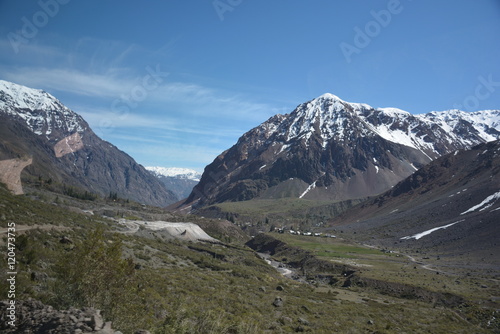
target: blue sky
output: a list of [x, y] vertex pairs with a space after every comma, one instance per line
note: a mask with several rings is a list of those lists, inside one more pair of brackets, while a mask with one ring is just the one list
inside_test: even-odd
[[500, 2], [496, 0], [459, 1], [403, 0], [373, 1], [225, 0], [101, 1], [51, 0], [29, 1], [0, 0], [0, 78], [48, 91], [86, 119], [98, 135], [114, 144], [144, 165], [193, 168], [200, 171], [220, 153], [234, 144], [241, 135], [277, 113], [289, 113], [299, 104], [329, 91], [347, 101], [367, 103], [375, 107], [397, 107], [416, 114], [459, 107], [468, 111], [500, 108]]

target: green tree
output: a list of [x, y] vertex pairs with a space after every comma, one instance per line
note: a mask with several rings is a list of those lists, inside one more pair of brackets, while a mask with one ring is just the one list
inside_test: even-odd
[[134, 296], [134, 264], [129, 260], [122, 258], [122, 242], [115, 237], [108, 241], [102, 229], [98, 229], [89, 233], [83, 241], [76, 243], [74, 249], [65, 254], [56, 265], [55, 269], [57, 277], [54, 287], [57, 305], [65, 307], [75, 306], [80, 307], [92, 307], [102, 310], [108, 319], [116, 319]]

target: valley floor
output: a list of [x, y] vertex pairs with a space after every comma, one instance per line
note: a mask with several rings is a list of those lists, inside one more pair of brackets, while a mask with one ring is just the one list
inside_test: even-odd
[[[268, 234], [259, 234], [254, 240], [264, 237], [279, 241], [281, 248], [264, 243], [261, 252], [268, 262], [244, 244], [247, 239], [228, 221], [195, 217], [176, 217], [154, 209], [123, 203], [97, 203], [90, 201], [78, 201], [58, 195], [36, 194], [13, 196], [0, 188], [0, 227], [4, 232], [9, 222], [16, 222], [16, 259], [17, 263], [16, 300], [21, 301], [33, 298], [60, 310], [90, 307], [100, 309], [105, 321], [112, 321], [115, 329], [128, 334], [144, 328], [153, 333], [290, 333], [294, 332], [331, 333], [484, 333], [500, 331], [495, 309], [498, 286], [473, 275], [453, 276], [442, 272], [436, 273], [404, 256], [358, 245], [347, 240]], [[219, 242], [200, 242], [175, 238], [154, 227], [157, 221], [194, 222]], [[18, 319], [17, 328], [1, 326], [2, 332], [11, 333], [29, 329], [29, 313], [25, 319]], [[397, 295], [411, 283], [420, 289], [416, 295]], [[397, 283], [402, 290], [393, 290], [395, 285], [377, 286], [374, 282]], [[6, 299], [8, 287], [2, 283], [0, 289], [2, 299]], [[6, 271], [0, 273], [1, 282], [6, 281]], [[0, 247], [3, 253], [7, 251], [5, 243]], [[95, 210], [93, 215], [83, 210]]]

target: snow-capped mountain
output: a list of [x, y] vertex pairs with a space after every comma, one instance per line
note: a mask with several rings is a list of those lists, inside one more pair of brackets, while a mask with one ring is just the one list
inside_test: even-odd
[[454, 109], [440, 112], [433, 112], [423, 115], [426, 119], [437, 124], [448, 132], [456, 134], [456, 140], [465, 140], [463, 143], [469, 146], [475, 144], [466, 140], [468, 140], [467, 135], [464, 131], [472, 130], [467, 123], [471, 124], [474, 130], [477, 131], [477, 137], [488, 142], [498, 139], [500, 134], [500, 110], [487, 110], [475, 112], [467, 112]]
[[199, 183], [202, 174], [192, 169], [185, 168], [171, 167], [149, 167], [145, 167], [148, 171], [152, 172], [155, 176], [160, 177], [160, 176], [169, 177], [180, 179], [186, 179], [195, 181]]
[[0, 111], [20, 120], [34, 133], [38, 135], [54, 136], [61, 135], [61, 133], [55, 134], [54, 131], [68, 133], [73, 133], [77, 132], [82, 133], [89, 128], [88, 124], [84, 121], [82, 117], [65, 106], [55, 97], [44, 91], [30, 88], [9, 82], [0, 80]]
[[198, 206], [224, 201], [245, 200], [257, 197], [296, 197], [314, 199], [333, 199], [338, 200], [363, 197], [383, 192], [424, 165], [444, 154], [460, 149], [469, 148], [474, 145], [500, 138], [500, 110], [494, 110], [469, 113], [454, 110], [417, 115], [395, 108], [374, 108], [366, 104], [347, 102], [332, 94], [325, 94], [317, 98], [302, 104], [289, 114], [275, 116], [243, 135], [234, 146], [221, 154], [205, 170], [200, 182], [194, 189], [186, 203]]
[[24, 158], [32, 158], [32, 164], [22, 173], [37, 179], [50, 180], [60, 188], [75, 187], [80, 190], [105, 196], [115, 192], [119, 197], [159, 206], [165, 206], [179, 199], [174, 194], [165, 188], [163, 184], [129, 156], [111, 144], [100, 139], [91, 129], [86, 121], [79, 115], [65, 106], [53, 96], [44, 91], [30, 88], [6, 81], [0, 80], [0, 160], [6, 160]]
[[200, 180], [202, 174], [192, 169], [173, 167], [168, 168], [166, 167], [144, 167], [154, 175], [170, 190], [180, 199], [187, 198], [193, 189]]

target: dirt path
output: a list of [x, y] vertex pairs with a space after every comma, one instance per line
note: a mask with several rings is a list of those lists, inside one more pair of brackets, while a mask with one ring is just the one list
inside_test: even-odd
[[[67, 230], [70, 228], [69, 227], [53, 225], [16, 225], [15, 228], [15, 233], [34, 229], [47, 230], [53, 230], [51, 229], [60, 230]], [[0, 234], [4, 234], [8, 232], [10, 228], [0, 228]]]
[[458, 274], [441, 270], [433, 268], [430, 267], [432, 266], [436, 266], [432, 264], [424, 264], [423, 262], [419, 261], [413, 257], [407, 254], [405, 254], [397, 253], [406, 257], [413, 263], [417, 265], [421, 268], [425, 270], [431, 271], [453, 276], [457, 276]]
[[[61, 231], [70, 229], [69, 227], [52, 225], [17, 225], [14, 227], [15, 231], [13, 232], [15, 236], [17, 236], [23, 232], [25, 232], [29, 230], [38, 229], [48, 231], [53, 230], [57, 230]], [[0, 228], [0, 236], [6, 236], [9, 231], [12, 233], [12, 230], [9, 230], [9, 228]], [[4, 238], [0, 238], [0, 245], [5, 245]]]
[[[424, 264], [423, 262], [419, 261], [412, 256], [407, 254], [401, 253], [397, 251], [394, 251], [395, 254], [400, 254], [398, 255], [404, 256], [410, 260], [413, 264], [417, 265], [421, 268], [428, 271], [437, 272], [450, 275], [457, 275], [457, 274], [444, 271], [432, 268], [433, 264]], [[380, 249], [377, 247], [366, 244], [362, 245], [373, 249]]]

